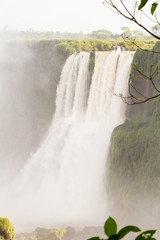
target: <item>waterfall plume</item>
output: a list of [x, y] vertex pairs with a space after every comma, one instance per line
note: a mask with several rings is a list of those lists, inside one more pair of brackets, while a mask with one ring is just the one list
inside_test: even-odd
[[99, 225], [104, 223], [107, 213], [106, 165], [107, 158], [111, 135], [114, 128], [125, 121], [125, 115], [126, 105], [118, 98], [113, 95], [110, 90], [121, 93], [127, 94], [127, 81], [129, 76], [131, 63], [133, 54], [129, 52], [112, 51], [114, 52], [95, 52], [95, 64], [93, 76], [88, 69], [90, 58], [90, 53], [86, 52], [75, 53], [68, 58], [63, 68], [57, 90], [56, 105], [56, 109], [51, 126], [49, 127], [48, 132], [39, 149], [31, 157], [10, 184], [6, 184], [2, 189], [3, 196], [1, 200], [1, 214], [6, 215], [11, 218], [15, 222], [17, 226], [22, 226], [23, 230], [27, 226], [35, 227], [40, 226], [45, 226], [49, 227], [55, 224], [70, 225]]

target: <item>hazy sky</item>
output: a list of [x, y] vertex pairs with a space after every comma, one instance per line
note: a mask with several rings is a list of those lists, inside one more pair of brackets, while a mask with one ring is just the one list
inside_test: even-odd
[[103, 29], [111, 30], [113, 32], [121, 32], [120, 29], [123, 26], [130, 26], [132, 30], [137, 27], [121, 17], [119, 17], [112, 12], [102, 4], [102, 0], [0, 0], [0, 30], [7, 26], [9, 30], [10, 29], [20, 29], [25, 30], [30, 29], [48, 31], [46, 30], [65, 32], [82, 32], [87, 33], [94, 30]]

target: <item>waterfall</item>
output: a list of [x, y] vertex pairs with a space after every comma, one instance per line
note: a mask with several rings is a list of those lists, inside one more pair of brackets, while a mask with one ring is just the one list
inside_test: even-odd
[[56, 111], [46, 137], [37, 151], [27, 162], [15, 180], [8, 187], [4, 186], [5, 195], [5, 199], [0, 199], [1, 203], [5, 203], [5, 208], [1, 209], [1, 214], [8, 215], [16, 223], [20, 225], [43, 226], [51, 227], [55, 224], [78, 226], [103, 224], [107, 216], [107, 194], [105, 182], [106, 180], [106, 164], [111, 134], [114, 128], [118, 125], [124, 123], [126, 105], [118, 98], [113, 95], [110, 90], [120, 93], [127, 94], [127, 80], [129, 76], [133, 53], [115, 51], [111, 52], [95, 52], [95, 65], [94, 72], [92, 76], [88, 69], [90, 58], [90, 53], [85, 52], [75, 53], [68, 58], [63, 68], [59, 84], [57, 89], [56, 106]]

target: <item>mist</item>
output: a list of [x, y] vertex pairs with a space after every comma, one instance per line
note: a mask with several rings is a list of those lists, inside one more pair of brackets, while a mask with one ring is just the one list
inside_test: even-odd
[[26, 42], [15, 42], [11, 41], [9, 42], [0, 42], [0, 94], [1, 98], [0, 105], [0, 113], [1, 117], [0, 122], [0, 152], [1, 164], [0, 173], [2, 177], [2, 182], [14, 175], [16, 175], [18, 170], [22, 167], [24, 163], [30, 156], [37, 149], [50, 122], [54, 111], [54, 95], [56, 90], [55, 81], [52, 82], [48, 75], [42, 72], [45, 66], [43, 64], [43, 57], [37, 59], [37, 52]]

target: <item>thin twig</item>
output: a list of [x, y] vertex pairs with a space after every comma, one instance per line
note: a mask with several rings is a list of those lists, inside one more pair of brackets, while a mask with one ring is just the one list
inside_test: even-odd
[[[131, 17], [128, 16], [124, 13], [118, 9], [112, 1], [112, 0], [107, 1], [107, 0], [104, 1], [107, 3], [113, 8], [121, 15], [127, 19], [132, 21], [136, 23], [136, 24], [147, 32], [152, 36], [157, 39], [160, 40], [160, 37], [156, 35], [149, 30], [136, 19], [130, 12], [128, 13]], [[123, 3], [122, 1], [121, 3]]]

